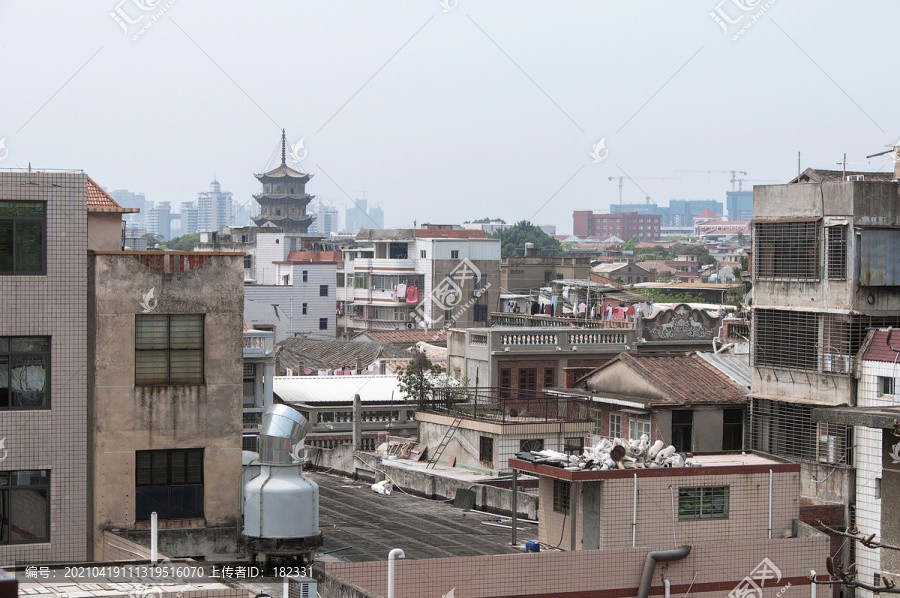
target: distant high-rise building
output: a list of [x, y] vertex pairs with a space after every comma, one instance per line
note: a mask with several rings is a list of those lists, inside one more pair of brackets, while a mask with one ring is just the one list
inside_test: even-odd
[[171, 238], [170, 220], [171, 216], [171, 202], [161, 202], [155, 207], [147, 210], [146, 219], [146, 224], [147, 232], [151, 234], [160, 236], [165, 240]]
[[198, 203], [199, 217], [198, 226], [200, 231], [218, 231], [223, 227], [231, 224], [232, 214], [232, 192], [221, 192], [220, 182], [213, 180], [210, 185], [209, 192], [198, 192]]
[[748, 221], [753, 219], [753, 190], [744, 190], [740, 191], [726, 191], [726, 202], [728, 217], [729, 221]]
[[247, 201], [242, 205], [235, 201], [232, 204], [232, 214], [231, 225], [240, 227], [253, 225], [252, 221], [254, 217], [258, 216], [258, 212], [259, 204], [254, 201]]
[[669, 201], [668, 216], [668, 224], [664, 220], [663, 224], [670, 226], [693, 226], [693, 218], [708, 208], [718, 216], [724, 215], [724, 207], [721, 201], [710, 200], [695, 200], [673, 199]]
[[146, 208], [152, 207], [143, 193], [136, 193], [126, 190], [121, 189], [108, 192], [122, 207], [131, 208], [137, 208], [141, 212], [124, 215], [126, 222], [137, 225], [142, 225], [145, 221]]
[[324, 205], [320, 200], [317, 205], [311, 205], [309, 211], [317, 217], [310, 226], [308, 232], [325, 236], [329, 235], [333, 232], [335, 233], [339, 231], [339, 214], [338, 209], [332, 206]]
[[199, 209], [194, 202], [182, 202], [181, 207], [181, 235], [184, 235], [199, 232]]
[[348, 233], [355, 234], [364, 229], [382, 229], [384, 226], [384, 213], [382, 208], [375, 206], [369, 208], [367, 199], [357, 199], [352, 206], [348, 207], [345, 211], [345, 222], [343, 232]]

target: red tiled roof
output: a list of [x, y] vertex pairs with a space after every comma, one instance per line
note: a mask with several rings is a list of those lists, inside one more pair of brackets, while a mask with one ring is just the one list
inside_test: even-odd
[[89, 212], [134, 213], [140, 211], [136, 208], [124, 208], [119, 204], [94, 181], [88, 175], [87, 180], [87, 207]]
[[[867, 341], [867, 346], [863, 358], [865, 360], [892, 363], [900, 363], [898, 356], [899, 351], [892, 350], [887, 342], [887, 330], [874, 330], [870, 332], [871, 340]], [[892, 331], [890, 344], [900, 349], [900, 329]]]
[[732, 380], [698, 356], [694, 354], [686, 356], [635, 356], [622, 352], [617, 358], [595, 371], [608, 367], [617, 362], [621, 362], [664, 392], [672, 402], [685, 405], [714, 404], [744, 404], [748, 399]]
[[416, 238], [487, 238], [486, 233], [482, 230], [462, 230], [440, 229], [416, 229], [413, 231]]
[[590, 277], [590, 281], [594, 283], [610, 285], [617, 288], [621, 288], [621, 284], [613, 280], [603, 276], [591, 272]]
[[719, 216], [717, 215], [708, 208], [704, 210], [697, 216], [695, 218], [699, 219], [708, 218], [719, 218]]
[[287, 261], [340, 261], [343, 259], [343, 255], [341, 251], [293, 251], [288, 254]]

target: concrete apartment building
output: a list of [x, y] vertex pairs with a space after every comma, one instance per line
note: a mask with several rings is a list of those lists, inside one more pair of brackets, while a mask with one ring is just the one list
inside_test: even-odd
[[565, 257], [543, 256], [540, 248], [536, 248], [530, 243], [526, 243], [524, 257], [516, 256], [501, 257], [500, 268], [500, 282], [502, 293], [531, 293], [544, 286], [548, 286], [551, 281], [562, 279], [572, 280], [577, 279], [588, 279], [590, 272], [590, 259], [585, 257]]
[[900, 208], [896, 199], [900, 186], [889, 173], [853, 174], [853, 180], [843, 180], [840, 171], [814, 171], [817, 181], [754, 187], [752, 278], [754, 295], [751, 359], [750, 447], [801, 463], [802, 496], [809, 504], [833, 507], [848, 525], [852, 523], [854, 471], [851, 456], [853, 429], [844, 423], [828, 423], [827, 414], [817, 421], [811, 418], [812, 410], [857, 405], [858, 385], [852, 374], [857, 366], [857, 354], [870, 328], [900, 325], [900, 300], [897, 252]]
[[479, 327], [488, 326], [488, 313], [499, 305], [500, 285], [500, 240], [488, 238], [482, 231], [455, 229], [438, 225], [424, 225], [429, 228], [411, 229], [363, 229], [356, 236], [357, 243], [371, 244], [371, 248], [348, 250], [338, 280], [345, 285], [339, 293], [338, 312], [343, 314], [341, 331], [394, 330], [421, 328], [432, 329], [448, 326]]
[[92, 520], [94, 558], [103, 558], [105, 530], [140, 543], [147, 542], [151, 510], [160, 517], [160, 552], [174, 557], [221, 552], [236, 540], [241, 459], [243, 256], [233, 253], [93, 251], [88, 257], [88, 287], [87, 292], [89, 376], [88, 382]]
[[636, 236], [645, 241], [656, 241], [661, 239], [661, 224], [662, 216], [657, 214], [640, 214], [635, 212], [614, 214], [598, 214], [591, 211], [573, 211], [573, 234], [580, 237], [598, 237], [603, 240], [614, 236], [626, 241]]

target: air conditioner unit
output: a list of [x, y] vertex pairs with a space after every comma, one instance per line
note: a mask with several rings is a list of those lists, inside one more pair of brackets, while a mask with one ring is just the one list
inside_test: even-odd
[[829, 463], [837, 463], [837, 437], [830, 435], [819, 435], [818, 462]]
[[288, 591], [287, 598], [317, 598], [317, 581], [308, 577], [287, 577]]
[[847, 175], [846, 180], [849, 181], [865, 181], [865, 175]]
[[415, 328], [415, 324], [413, 322], [410, 322], [406, 323], [406, 328], [409, 329], [413, 329]]
[[838, 374], [848, 374], [850, 371], [850, 358], [848, 355], [830, 354], [826, 354], [824, 357], [823, 371]]

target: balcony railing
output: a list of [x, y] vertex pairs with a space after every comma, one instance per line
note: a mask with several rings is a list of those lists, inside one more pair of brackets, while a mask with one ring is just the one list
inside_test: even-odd
[[485, 388], [471, 389], [447, 387], [432, 389], [421, 408], [425, 411], [503, 423], [528, 423], [568, 421], [587, 421], [568, 416], [570, 398], [551, 395], [537, 390], [501, 388]]
[[243, 358], [258, 358], [265, 357], [272, 354], [274, 346], [274, 332], [270, 331], [261, 331], [252, 330], [243, 332]]
[[491, 326], [522, 327], [576, 327], [592, 329], [607, 329], [611, 328], [634, 329], [636, 324], [632, 321], [625, 321], [579, 318], [541, 315], [515, 314], [503, 312], [493, 312], [490, 314], [491, 320]]

